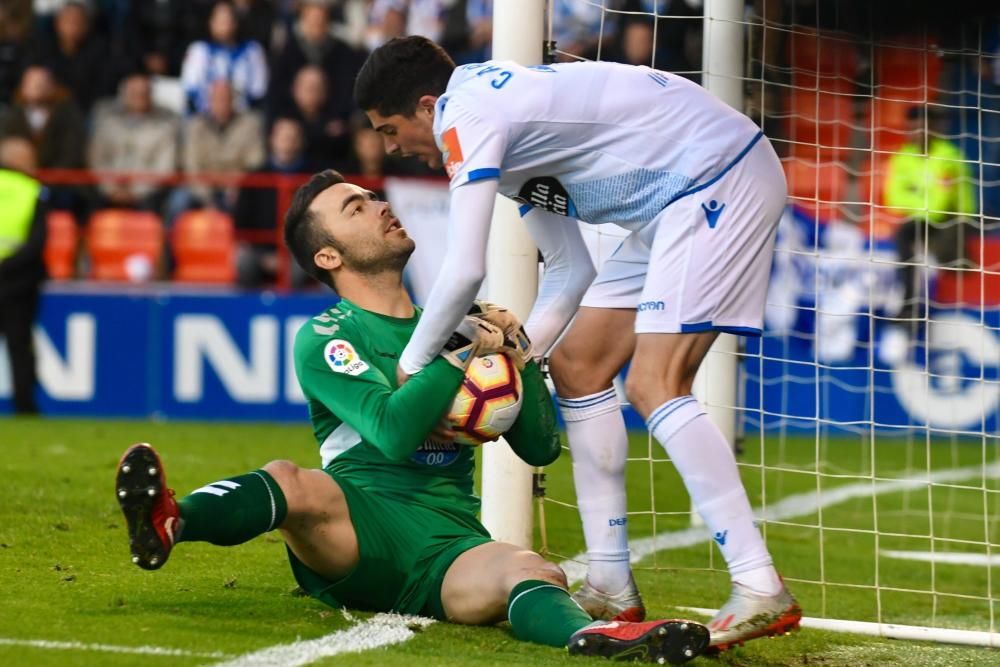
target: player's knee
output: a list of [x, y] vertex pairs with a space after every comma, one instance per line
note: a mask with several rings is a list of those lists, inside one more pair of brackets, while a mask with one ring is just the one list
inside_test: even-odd
[[559, 566], [546, 560], [536, 553], [532, 552], [523, 552], [507, 571], [504, 584], [505, 590], [509, 591], [522, 582], [532, 580], [545, 582], [565, 589], [569, 586], [565, 573]]
[[288, 460], [277, 460], [267, 463], [262, 469], [272, 477], [279, 487], [285, 499], [289, 514], [308, 512], [317, 504], [314, 500], [309, 484], [305, 483], [303, 476], [308, 471]]
[[286, 495], [295, 487], [298, 475], [301, 469], [297, 464], [287, 460], [275, 460], [266, 464], [262, 469], [270, 475]]
[[658, 376], [645, 370], [632, 366], [629, 371], [624, 384], [625, 393], [630, 404], [645, 418], [661, 405], [668, 401], [691, 392], [689, 387], [685, 392], [682, 383], [666, 375]]
[[585, 356], [574, 354], [563, 345], [559, 345], [553, 351], [549, 359], [549, 372], [559, 396], [566, 398], [577, 398], [599, 392], [606, 389], [611, 385], [616, 371], [607, 371], [601, 367], [599, 360], [591, 361]]

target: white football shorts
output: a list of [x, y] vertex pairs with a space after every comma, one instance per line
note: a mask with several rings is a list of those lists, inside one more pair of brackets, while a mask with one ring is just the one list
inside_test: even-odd
[[687, 191], [668, 205], [649, 225], [630, 234], [602, 266], [580, 305], [598, 308], [636, 308], [635, 333], [682, 333], [715, 330], [756, 336], [761, 332], [777, 227], [786, 202], [787, 188], [781, 163], [766, 137], [761, 136], [716, 177]]

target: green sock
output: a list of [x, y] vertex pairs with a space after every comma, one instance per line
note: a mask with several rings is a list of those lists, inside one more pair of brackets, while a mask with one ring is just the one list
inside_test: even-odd
[[283, 492], [273, 478], [265, 470], [257, 470], [247, 474], [211, 483], [196, 490], [178, 502], [183, 523], [177, 541], [206, 541], [216, 545], [229, 546], [240, 544], [278, 527], [287, 515], [287, 505]]
[[590, 616], [579, 607], [566, 590], [542, 580], [526, 580], [516, 585], [510, 593], [508, 605], [508, 617], [516, 639], [558, 647], [565, 647], [574, 633], [593, 622]]

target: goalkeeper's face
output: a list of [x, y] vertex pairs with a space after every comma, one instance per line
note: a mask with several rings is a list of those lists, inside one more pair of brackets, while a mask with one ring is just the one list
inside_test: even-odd
[[309, 208], [320, 216], [315, 224], [321, 225], [329, 241], [314, 256], [317, 265], [336, 274], [346, 270], [361, 275], [396, 271], [401, 272], [416, 245], [386, 202], [379, 200], [375, 193], [349, 183], [339, 183], [319, 193]]
[[398, 114], [383, 116], [373, 109], [367, 110], [366, 113], [373, 127], [383, 138], [385, 149], [388, 154], [406, 157], [410, 156], [418, 158], [432, 168], [440, 168], [442, 164], [442, 154], [435, 141], [433, 132], [434, 110], [437, 97], [426, 95], [419, 100], [413, 116]]

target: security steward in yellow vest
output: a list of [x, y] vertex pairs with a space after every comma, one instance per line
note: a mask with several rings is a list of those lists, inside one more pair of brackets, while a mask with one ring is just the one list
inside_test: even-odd
[[45, 188], [25, 171], [32, 171], [34, 164], [33, 150], [26, 154], [23, 140], [10, 138], [0, 142], [0, 335], [6, 339], [13, 382], [13, 405], [15, 414], [28, 414], [37, 412], [34, 396], [36, 366], [32, 335], [32, 326], [38, 312], [41, 286], [46, 277], [43, 255], [46, 230]]

